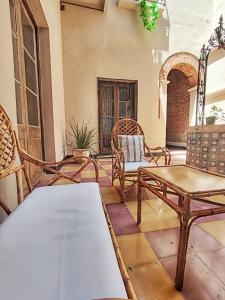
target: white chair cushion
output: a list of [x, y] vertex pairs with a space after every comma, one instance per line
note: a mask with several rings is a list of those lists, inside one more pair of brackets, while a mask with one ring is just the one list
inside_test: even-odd
[[149, 162], [145, 161], [142, 161], [138, 162], [126, 162], [125, 165], [125, 172], [137, 172], [139, 167], [149, 167], [152, 165]]
[[9, 300], [57, 300], [83, 300], [103, 298], [127, 298], [127, 296], [119, 269], [110, 234], [106, 221], [100, 195], [98, 183], [83, 183], [36, 188], [26, 199], [0, 226], [0, 299]]
[[144, 139], [143, 135], [119, 135], [118, 137], [118, 141], [119, 145], [122, 149], [124, 153], [126, 163], [127, 162], [139, 162], [143, 160], [144, 158]]

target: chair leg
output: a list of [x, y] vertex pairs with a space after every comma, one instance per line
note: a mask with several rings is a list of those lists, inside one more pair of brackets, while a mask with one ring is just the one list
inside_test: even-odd
[[120, 189], [121, 203], [125, 203], [125, 178], [121, 178], [123, 179], [120, 179]]

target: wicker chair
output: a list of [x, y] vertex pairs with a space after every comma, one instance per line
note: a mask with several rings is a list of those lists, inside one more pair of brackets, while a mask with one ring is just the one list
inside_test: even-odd
[[[98, 180], [99, 172], [97, 163], [93, 159], [83, 156], [79, 156], [73, 157], [69, 159], [56, 162], [46, 162], [35, 158], [31, 156], [25, 151], [21, 148], [15, 132], [12, 126], [12, 124], [8, 116], [0, 104], [0, 179], [1, 179], [15, 173], [16, 177], [17, 184], [18, 204], [22, 202], [24, 197], [23, 193], [23, 189], [21, 186], [20, 173], [23, 172], [26, 184], [27, 184], [28, 192], [29, 194], [33, 189], [33, 187], [26, 170], [25, 164], [26, 162], [37, 165], [43, 169], [48, 171], [53, 174], [53, 177], [49, 180], [48, 185], [52, 185], [57, 181], [61, 179], [66, 179], [74, 183], [79, 183], [76, 177], [80, 172], [90, 164], [94, 166], [96, 177], [96, 183]], [[83, 164], [79, 166], [78, 170], [71, 176], [57, 170], [61, 167], [66, 164], [73, 164], [79, 162], [82, 157]], [[0, 207], [9, 215], [11, 211], [4, 202], [0, 200]], [[17, 153], [19, 157], [19, 163], [17, 163], [17, 166], [14, 166], [16, 158]]]
[[[149, 157], [148, 161], [132, 162], [126, 162], [123, 150], [119, 147], [118, 142], [118, 135], [142, 135], [144, 138], [144, 132], [140, 125], [133, 119], [126, 118], [119, 121], [114, 125], [111, 136], [112, 158], [112, 185], [117, 178], [120, 183], [121, 202], [125, 202], [125, 194], [133, 185], [137, 183], [138, 167], [144, 167], [162, 164], [169, 165], [171, 160], [171, 156], [170, 152], [167, 148], [163, 147], [150, 148], [144, 141], [144, 149], [145, 155]], [[128, 186], [124, 186], [126, 181], [130, 181], [133, 183]]]

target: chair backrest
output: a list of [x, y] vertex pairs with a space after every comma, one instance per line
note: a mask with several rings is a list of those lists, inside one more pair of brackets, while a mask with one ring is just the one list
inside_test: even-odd
[[11, 122], [8, 116], [1, 105], [0, 106], [0, 175], [3, 175], [8, 170], [12, 167], [15, 161], [16, 146], [16, 142], [14, 133]]
[[121, 135], [144, 135], [143, 129], [141, 127], [138, 123], [138, 122], [134, 120], [129, 118], [125, 118], [118, 121], [117, 121], [112, 130], [111, 138], [113, 143], [114, 143], [115, 147], [117, 147], [118, 141], [118, 136]]

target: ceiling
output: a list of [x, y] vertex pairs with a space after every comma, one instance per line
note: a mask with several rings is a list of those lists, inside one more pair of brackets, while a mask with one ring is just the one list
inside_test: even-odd
[[104, 11], [105, 5], [106, 0], [64, 0], [66, 1], [61, 1], [61, 3], [66, 4], [77, 5], [83, 7], [90, 8], [98, 10]]

